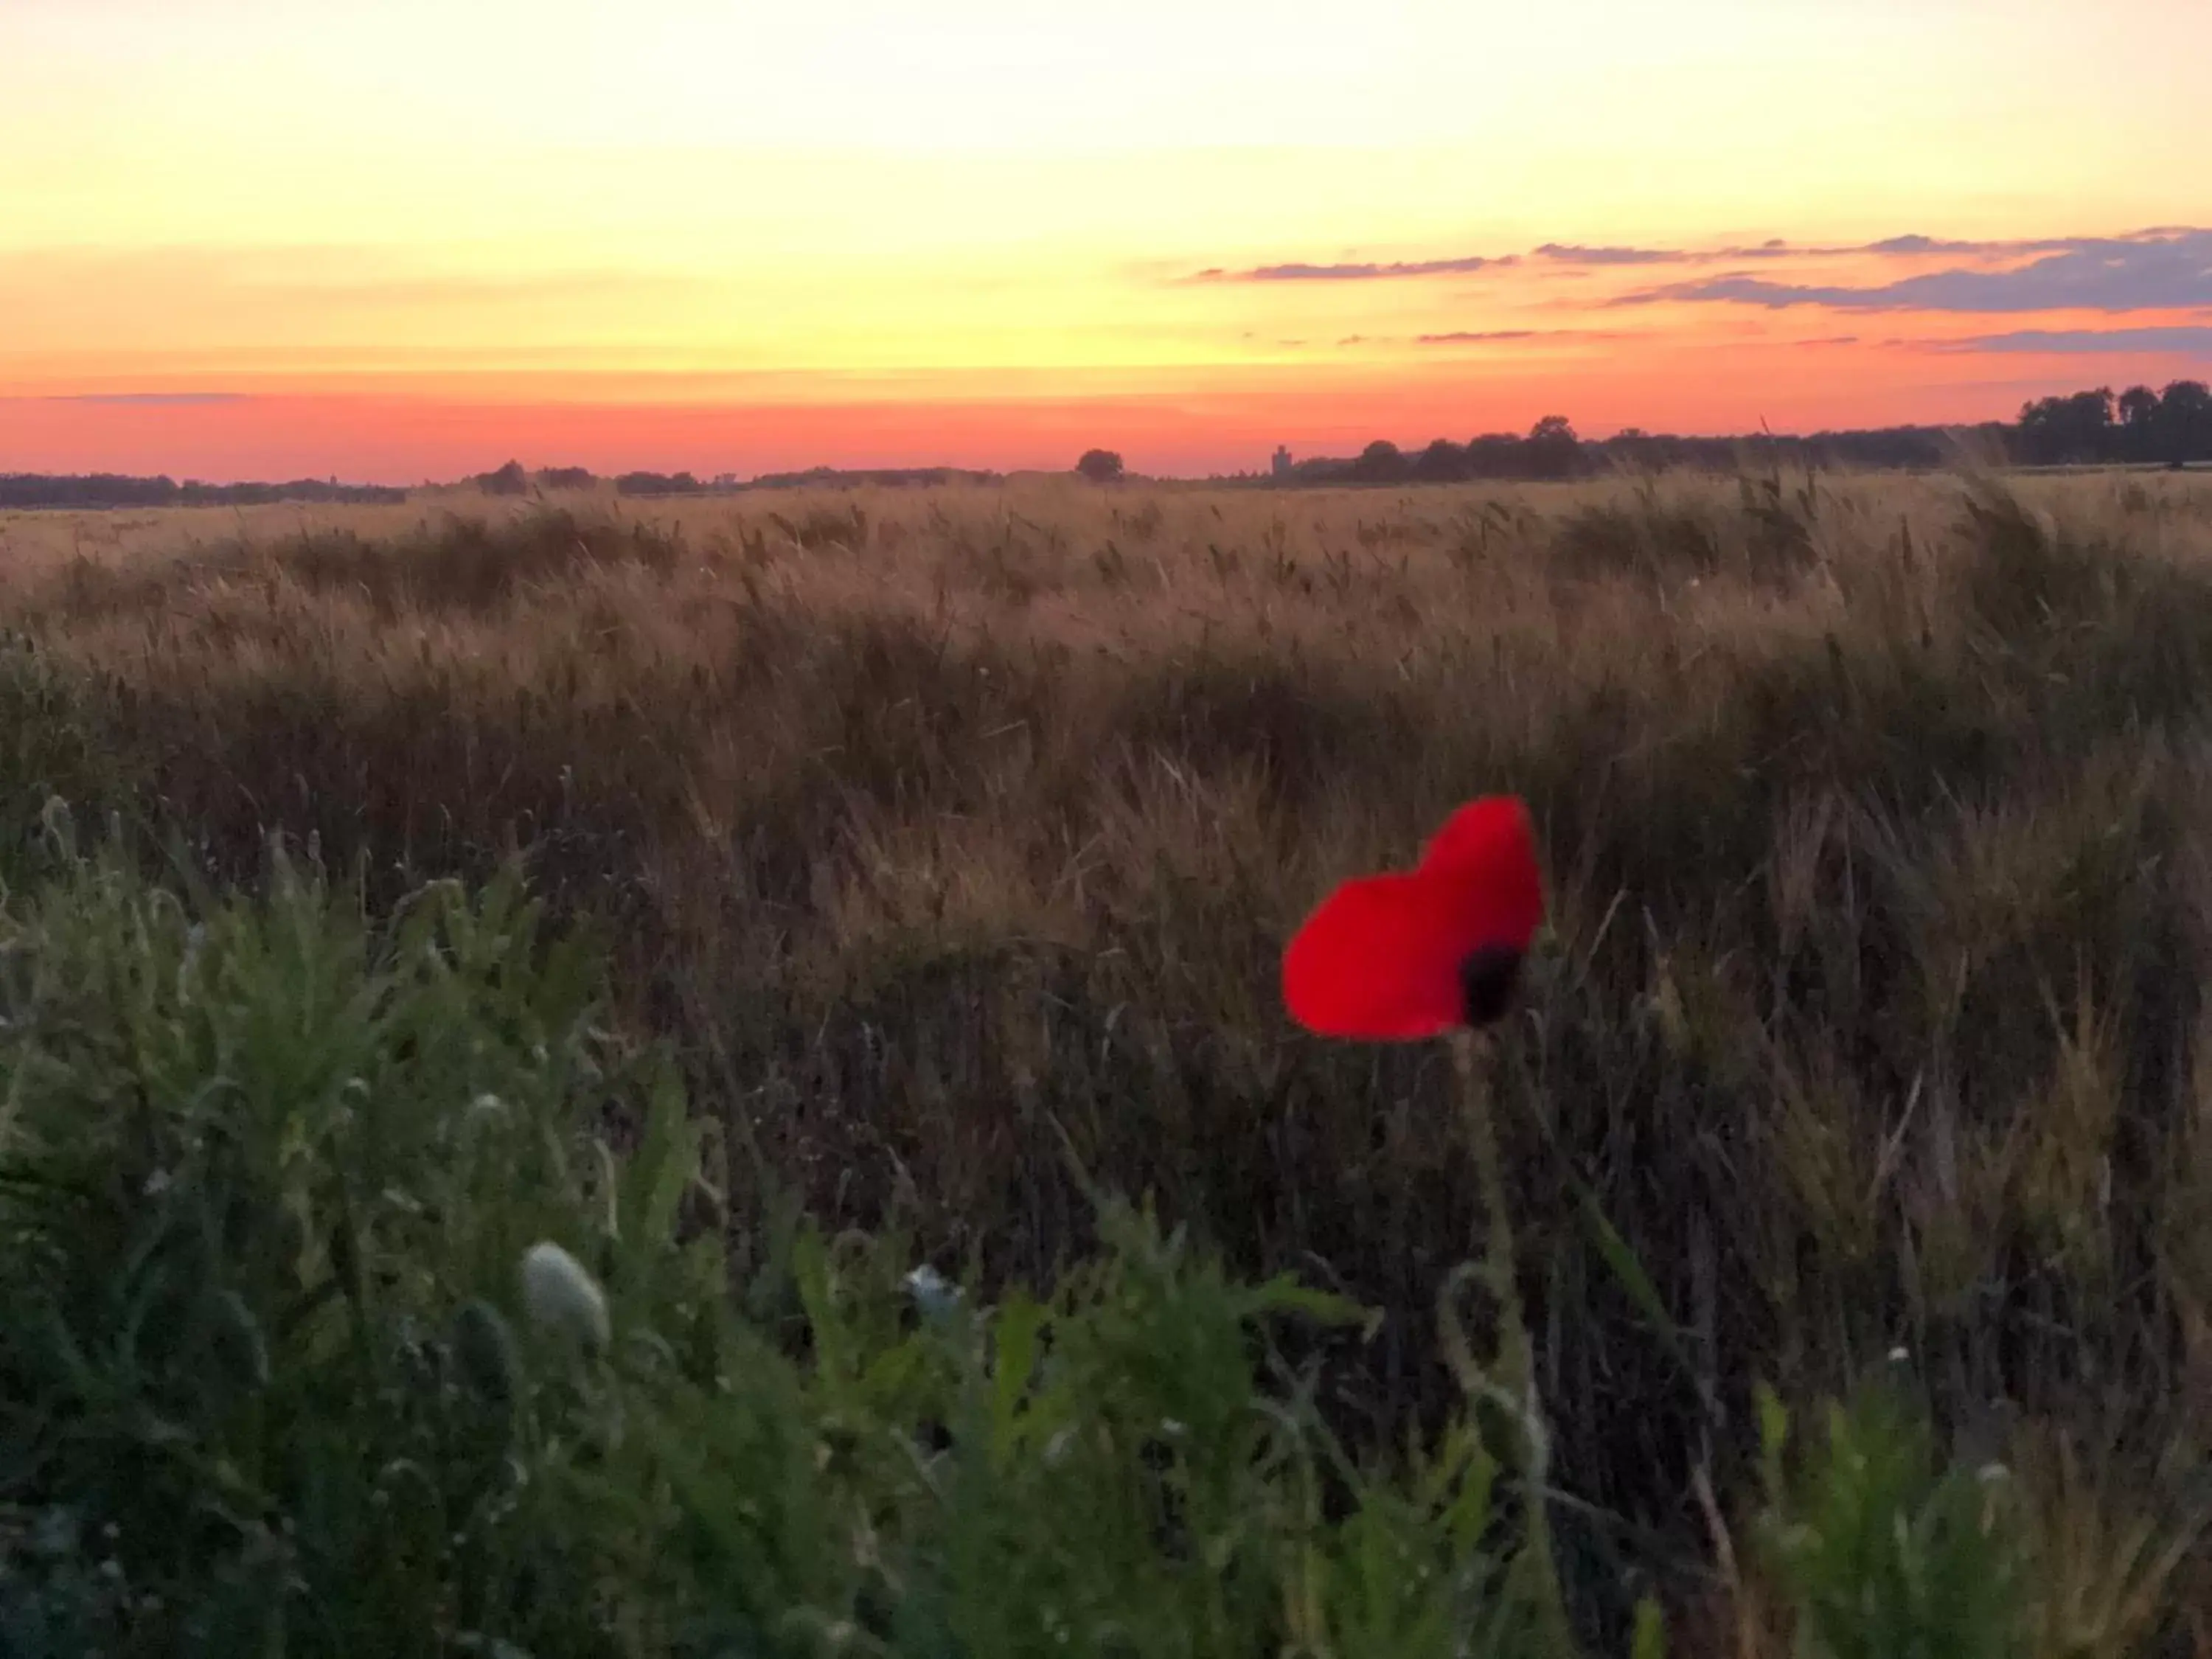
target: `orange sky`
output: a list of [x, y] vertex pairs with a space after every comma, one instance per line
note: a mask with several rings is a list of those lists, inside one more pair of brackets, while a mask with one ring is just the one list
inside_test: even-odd
[[2005, 416], [2041, 392], [2212, 374], [2211, 153], [2212, 108], [2191, 76], [2212, 58], [2212, 9], [2197, 0], [2115, 0], [2095, 14], [2040, 0], [1563, 0], [1547, 7], [1401, 0], [1353, 9], [1226, 0], [1126, 0], [1107, 12], [1003, 0], [819, 0], [805, 9], [658, 0], [0, 0], [0, 471], [111, 469], [204, 477], [447, 477], [504, 461], [751, 472], [816, 463], [1064, 466], [1094, 441], [1153, 471], [1259, 467], [1279, 441], [1303, 453], [1515, 428], [1559, 411], [1585, 431], [1782, 429]]

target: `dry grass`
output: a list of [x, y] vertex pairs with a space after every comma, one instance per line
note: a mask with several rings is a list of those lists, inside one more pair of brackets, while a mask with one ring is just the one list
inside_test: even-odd
[[[1560, 1419], [1560, 1485], [1619, 1518], [1701, 1549], [1692, 1473], [1707, 1462], [1724, 1492], [1753, 1450], [1747, 1390], [1834, 1388], [1899, 1344], [1917, 1356], [1949, 1421], [1970, 1423], [1991, 1399], [2105, 1448], [2096, 1481], [2142, 1494], [2211, 1441], [2212, 1240], [2203, 969], [2212, 951], [2212, 484], [2180, 477], [2030, 480], [1788, 478], [1267, 495], [1030, 485], [632, 504], [588, 497], [538, 505], [0, 517], [0, 618], [34, 641], [0, 666], [0, 699], [46, 711], [0, 747], [0, 829], [18, 836], [50, 787], [175, 835], [208, 872], [244, 879], [280, 827], [384, 893], [422, 873], [482, 874], [519, 851], [547, 890], [615, 931], [636, 1024], [676, 1036], [738, 1145], [837, 1220], [900, 1219], [947, 1254], [1039, 1279], [1084, 1227], [1066, 1146], [1103, 1181], [1156, 1195], [1252, 1267], [1295, 1266], [1388, 1311], [1383, 1334], [1340, 1368], [1343, 1412], [1385, 1427], [1435, 1399], [1425, 1321], [1479, 1222], [1449, 1129], [1440, 1056], [1327, 1048], [1289, 1030], [1274, 999], [1276, 951], [1304, 909], [1341, 874], [1405, 859], [1452, 803], [1493, 788], [1525, 793], [1546, 838], [1554, 910], [1510, 1066], [1544, 1386]], [[1655, 1331], [1586, 1219], [1579, 1182], [1631, 1245], [1680, 1328]], [[1595, 1522], [1567, 1540], [1595, 1578], [1618, 1540]]]

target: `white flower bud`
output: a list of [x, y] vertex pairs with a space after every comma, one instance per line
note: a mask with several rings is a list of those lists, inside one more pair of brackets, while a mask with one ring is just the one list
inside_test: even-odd
[[525, 1306], [532, 1320], [545, 1328], [562, 1331], [586, 1347], [604, 1347], [609, 1340], [610, 1326], [605, 1295], [591, 1274], [576, 1259], [557, 1244], [544, 1241], [530, 1248], [521, 1261], [521, 1275]]
[[944, 1318], [957, 1310], [961, 1299], [961, 1291], [945, 1279], [933, 1266], [925, 1264], [911, 1271], [906, 1277], [907, 1288], [920, 1311], [926, 1316], [933, 1319]]

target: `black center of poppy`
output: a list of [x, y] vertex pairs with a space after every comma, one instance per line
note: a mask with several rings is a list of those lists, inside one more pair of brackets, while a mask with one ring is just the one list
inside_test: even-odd
[[1516, 989], [1523, 953], [1507, 945], [1486, 945], [1472, 951], [1460, 963], [1460, 975], [1465, 1024], [1478, 1028], [1492, 1024], [1505, 1014]]

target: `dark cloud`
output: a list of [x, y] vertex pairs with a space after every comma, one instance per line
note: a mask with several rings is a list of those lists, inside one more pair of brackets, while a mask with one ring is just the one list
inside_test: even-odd
[[[1953, 268], [1872, 285], [1803, 285], [1774, 282], [1739, 271], [1624, 296], [1611, 303], [1631, 306], [1667, 301], [1756, 305], [1772, 309], [1811, 306], [1862, 312], [1911, 311], [2001, 313], [2080, 309], [2117, 313], [2212, 306], [2212, 230], [2183, 229], [2112, 239], [2073, 239], [2060, 242], [2016, 245], [2005, 252], [2045, 251], [2026, 264], [2001, 271]], [[1894, 239], [1887, 252], [1923, 253], [1922, 239]]]
[[2107, 330], [2021, 331], [1948, 340], [1912, 343], [1921, 349], [1943, 352], [2017, 354], [2173, 353], [2212, 356], [2212, 325], [2181, 325]]

